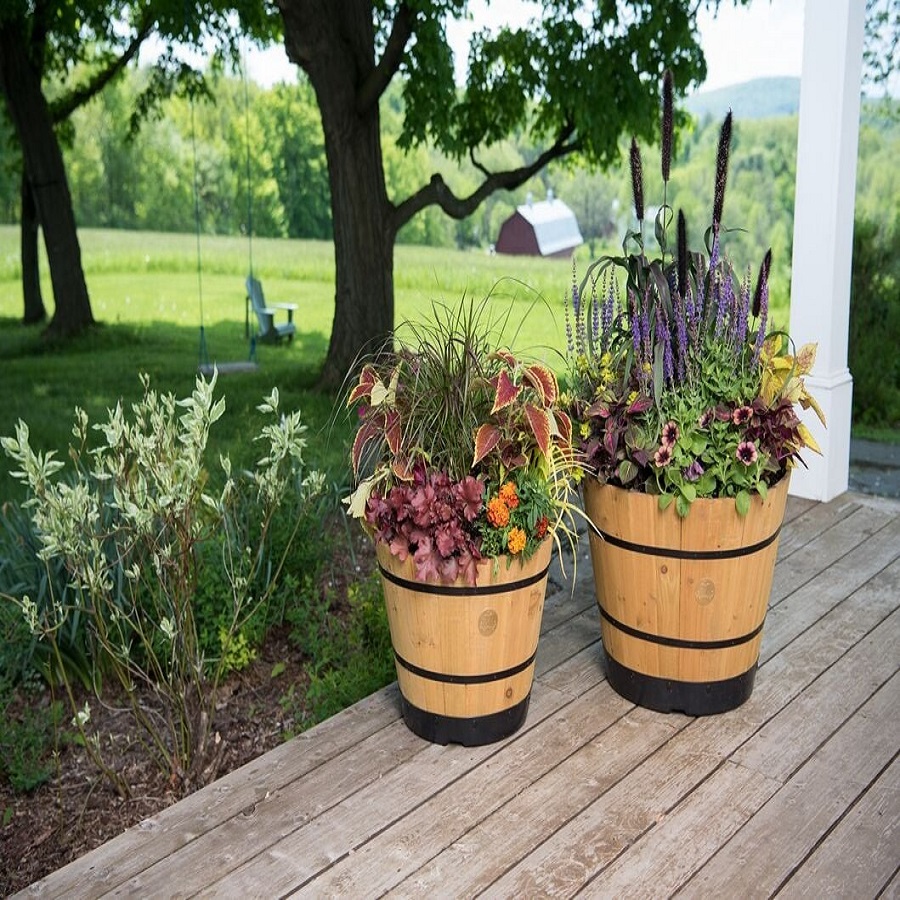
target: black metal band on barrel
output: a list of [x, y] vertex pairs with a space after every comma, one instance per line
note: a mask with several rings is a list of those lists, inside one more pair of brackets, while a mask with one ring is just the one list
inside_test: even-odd
[[422, 668], [405, 660], [395, 651], [395, 658], [398, 664], [414, 675], [434, 681], [451, 684], [482, 684], [494, 682], [514, 676], [526, 670], [534, 663], [536, 656], [536, 651], [529, 658], [513, 667], [501, 671], [468, 675], [464, 675], [436, 672]]
[[648, 545], [631, 542], [602, 531], [591, 521], [590, 528], [599, 538], [612, 545], [629, 551], [643, 554], [671, 558], [694, 560], [718, 560], [738, 558], [756, 553], [771, 545], [778, 537], [781, 529], [781, 525], [770, 535], [758, 543], [726, 550], [685, 550]]
[[749, 642], [758, 636], [762, 630], [764, 622], [748, 633], [737, 637], [717, 640], [700, 641], [684, 639], [649, 633], [636, 629], [618, 621], [600, 606], [600, 616], [615, 628], [632, 637], [648, 642], [665, 646], [684, 649], [707, 650], [725, 649], [739, 646]]
[[513, 582], [499, 584], [479, 586], [463, 586], [435, 584], [405, 579], [391, 572], [379, 564], [379, 570], [384, 578], [402, 588], [420, 593], [444, 596], [484, 596], [511, 592], [528, 587], [539, 582], [548, 575], [549, 565], [539, 572], [526, 578]]

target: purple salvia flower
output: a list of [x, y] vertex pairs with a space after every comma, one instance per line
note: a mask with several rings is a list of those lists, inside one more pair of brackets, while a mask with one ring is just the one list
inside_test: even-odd
[[600, 300], [598, 296], [596, 278], [592, 284], [592, 295], [591, 299], [592, 307], [592, 346], [597, 347], [601, 336], [600, 307]]
[[615, 280], [612, 278], [607, 278], [605, 288], [605, 298], [602, 310], [601, 321], [601, 326], [603, 337], [603, 351], [609, 349], [609, 343], [612, 326], [616, 296]]
[[670, 328], [664, 311], [663, 304], [657, 304], [655, 312], [655, 330], [657, 346], [662, 345], [663, 355], [663, 385], [672, 385], [674, 378], [674, 366]]
[[677, 354], [677, 376], [680, 383], [684, 382], [686, 378], [688, 347], [687, 311], [685, 298], [680, 293], [676, 295], [675, 304], [676, 328]]
[[735, 353], [738, 354], [742, 353], [747, 336], [748, 326], [748, 318], [750, 307], [750, 271], [748, 267], [747, 273], [741, 287], [740, 297], [738, 303], [738, 311], [735, 338]]
[[632, 301], [631, 325], [634, 354], [636, 364], [640, 369], [641, 363], [641, 351], [642, 343], [641, 320], [637, 294], [629, 290], [629, 295]]
[[721, 279], [717, 281], [717, 289], [718, 297], [715, 328], [715, 337], [719, 338], [724, 335], [727, 339], [727, 327], [729, 323], [734, 321], [733, 314], [735, 299], [733, 281], [727, 270]]
[[641, 315], [642, 346], [643, 354], [642, 362], [649, 363], [652, 367], [653, 357], [652, 334], [650, 320], [650, 289], [649, 285], [642, 300]]
[[564, 306], [565, 314], [565, 322], [567, 346], [569, 356], [574, 355], [574, 343], [569, 298], [567, 295]]

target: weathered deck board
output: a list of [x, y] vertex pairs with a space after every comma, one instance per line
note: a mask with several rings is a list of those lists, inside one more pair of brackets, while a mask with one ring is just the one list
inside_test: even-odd
[[559, 589], [547, 599], [531, 707], [524, 728], [507, 740], [482, 748], [441, 747], [416, 739], [400, 720], [394, 684], [123, 834], [23, 892], [34, 896], [285, 896], [412, 897], [723, 896], [898, 896], [900, 883], [900, 503], [848, 493], [828, 504], [789, 500], [754, 694], [742, 708], [702, 720], [637, 709], [612, 691], [604, 677], [589, 557], [580, 551], [574, 589], [554, 573]]

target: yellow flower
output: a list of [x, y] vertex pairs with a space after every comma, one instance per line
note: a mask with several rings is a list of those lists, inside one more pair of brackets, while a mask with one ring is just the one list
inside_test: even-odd
[[629, 405], [633, 403], [638, 397], [638, 393], [636, 390], [632, 390], [628, 396], [627, 401]]
[[514, 527], [509, 531], [508, 542], [508, 549], [510, 553], [514, 555], [522, 551], [525, 547], [527, 538], [525, 532], [520, 528]]
[[583, 439], [587, 439], [590, 434], [590, 425], [586, 422], [582, 422], [579, 428], [580, 435]]

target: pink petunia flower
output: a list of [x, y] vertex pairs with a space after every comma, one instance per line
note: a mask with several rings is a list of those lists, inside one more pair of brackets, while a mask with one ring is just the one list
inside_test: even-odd
[[758, 459], [758, 453], [755, 443], [748, 441], [744, 441], [738, 445], [736, 452], [737, 459], [746, 466], [753, 464]]
[[654, 455], [654, 460], [657, 466], [664, 467], [668, 465], [672, 460], [672, 452], [669, 445], [663, 444], [656, 452]]
[[671, 447], [677, 442], [680, 433], [677, 423], [673, 421], [669, 421], [663, 426], [662, 431], [661, 442], [662, 446]]
[[753, 411], [752, 407], [746, 405], [734, 409], [731, 416], [733, 424], [740, 426], [749, 422], [753, 414]]

